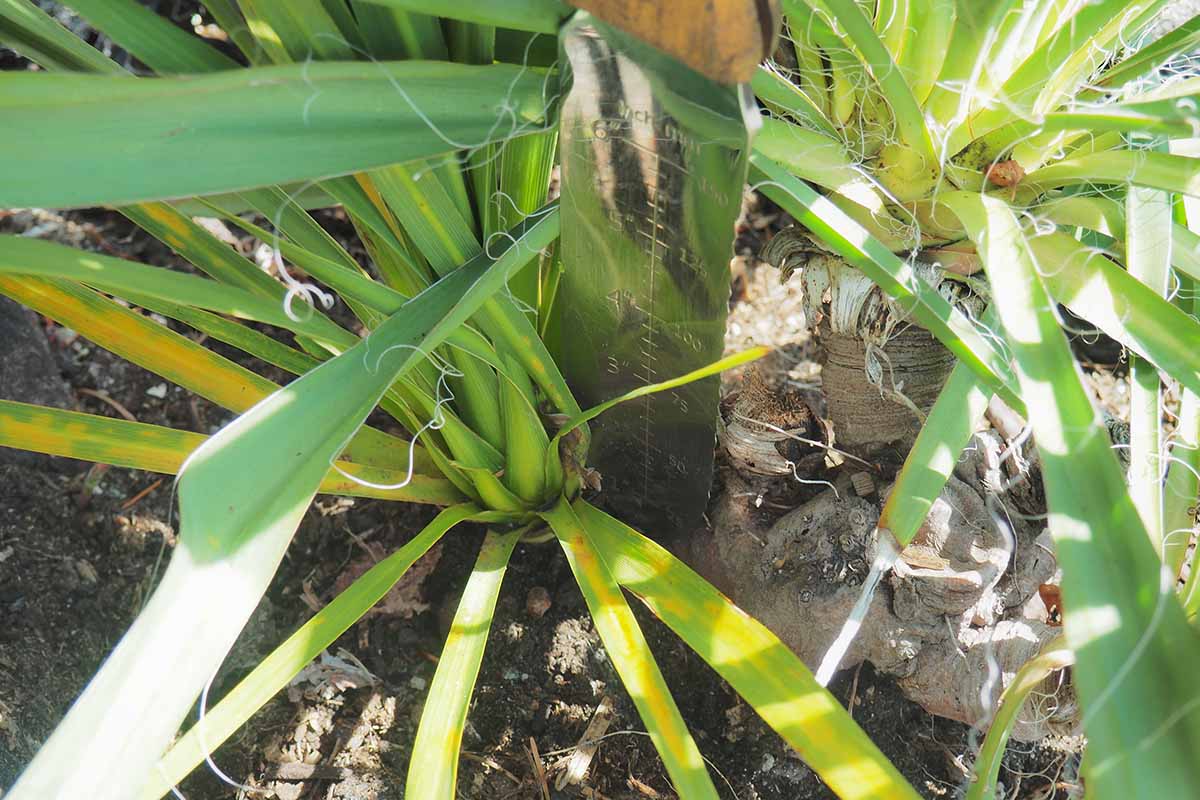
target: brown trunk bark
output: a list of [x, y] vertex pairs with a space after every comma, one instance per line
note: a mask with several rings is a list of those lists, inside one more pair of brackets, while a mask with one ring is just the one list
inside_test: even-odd
[[827, 324], [821, 324], [820, 334], [825, 353], [822, 371], [822, 384], [834, 430], [835, 446], [863, 456], [887, 446], [897, 447], [902, 453], [908, 450], [953, 367], [955, 359], [930, 333], [915, 325], [902, 328], [881, 347], [849, 334], [832, 332]]

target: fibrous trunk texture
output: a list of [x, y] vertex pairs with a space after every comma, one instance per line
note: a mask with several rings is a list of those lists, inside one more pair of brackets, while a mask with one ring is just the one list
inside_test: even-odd
[[925, 330], [914, 325], [899, 330], [881, 346], [848, 333], [834, 333], [823, 323], [820, 338], [824, 351], [822, 383], [838, 447], [852, 452], [866, 454], [890, 445], [906, 451], [919, 432], [924, 416], [935, 401], [954, 364], [954, 357]]
[[[954, 365], [954, 357], [855, 268], [794, 236], [772, 244], [763, 256], [787, 273], [802, 265], [806, 321], [822, 347], [821, 397], [796, 414], [795, 398], [764, 393], [770, 381], [751, 373], [737, 399], [726, 404], [726, 425], [722, 437], [729, 467], [711, 517], [713, 534], [690, 541], [692, 562], [748, 612], [765, 623], [813, 669], [820, 663], [850, 614], [875, 555], [878, 519], [896, 473]], [[1044, 598], [1056, 597], [1057, 567], [1052, 544], [1044, 528], [1045, 510], [1035, 452], [1022, 433], [1023, 421], [989, 409], [995, 428], [976, 432], [922, 526], [878, 588], [841, 668], [867, 661], [896, 679], [909, 696], [931, 713], [986, 727], [1002, 692], [1022, 665], [1062, 631]], [[1074, 731], [1080, 718], [1069, 681], [1057, 674], [1028, 702], [1011, 734], [1020, 741]], [[972, 281], [915, 261], [912, 268], [967, 314], [977, 318], [985, 301]], [[800, 504], [781, 516], [770, 514], [763, 498], [786, 497], [789, 490]]]

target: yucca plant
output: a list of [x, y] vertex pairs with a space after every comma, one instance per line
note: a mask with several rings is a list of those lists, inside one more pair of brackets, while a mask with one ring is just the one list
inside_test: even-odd
[[[1075, 657], [1073, 676], [1089, 744], [1083, 770], [1088, 797], [1147, 796], [1190, 784], [1200, 725], [1183, 665], [1197, 652], [1194, 595], [1175, 586], [1195, 522], [1198, 367], [1194, 280], [1199, 277], [1195, 224], [1184, 201], [1200, 191], [1197, 161], [1178, 152], [1197, 132], [1196, 77], [1165, 62], [1200, 45], [1200, 19], [1192, 19], [1156, 41], [1148, 34], [1170, 4], [1150, 1], [1096, 3], [810, 0], [784, 3], [790, 43], [760, 70], [753, 85], [770, 114], [756, 143], [751, 179], [804, 226], [767, 248], [788, 274], [803, 269], [807, 304], [838, 368], [823, 377], [835, 428], [856, 453], [912, 445], [878, 523], [902, 548], [911, 541], [993, 394], [1027, 417], [1038, 448], [1051, 532], [1061, 568], [1066, 642]], [[1130, 349], [1131, 468], [1126, 483], [1060, 326], [1060, 303]], [[1163, 380], [1178, 382], [1183, 400], [1164, 430]], [[834, 399], [856, 398], [839, 419]]]
[[[558, 206], [546, 202], [555, 157], [557, 76], [543, 48], [572, 10], [547, 0], [515, 4], [252, 2], [206, 4], [237, 50], [226, 54], [132, 2], [83, 2], [72, 7], [158, 77], [133, 77], [61, 28], [26, 0], [0, 2], [0, 36], [46, 70], [0, 78], [3, 130], [35, 148], [3, 156], [0, 203], [6, 207], [112, 205], [207, 275], [199, 277], [14, 236], [0, 240], [0, 290], [99, 344], [240, 415], [213, 437], [10, 402], [0, 404], [0, 444], [178, 474], [181, 540], [149, 604], [10, 793], [12, 798], [161, 797], [387, 592], [417, 558], [456, 526], [472, 521], [490, 526], [441, 655], [414, 747], [405, 796], [454, 798], [459, 744], [505, 566], [520, 539], [550, 530], [563, 549], [610, 653], [681, 796], [718, 796], [621, 590], [631, 591], [691, 644], [845, 797], [916, 795], [788, 648], [661, 547], [580, 498], [588, 474], [588, 420], [622, 398], [583, 411], [541, 340], [557, 274]], [[318, 491], [445, 505], [436, 519], [315, 615], [177, 739], [177, 732], [268, 585], [303, 513]], [[298, 376], [282, 388], [150, 320], [134, 308], [160, 313]], [[232, 251], [190, 215], [218, 216], [273, 245], [273, 275]], [[366, 270], [320, 227], [302, 206], [341, 205], [371, 258]], [[410, 431], [410, 442], [362, 424], [377, 405]], [[668, 389], [762, 354], [754, 351], [640, 391]], [[335, 292], [367, 333], [363, 339], [326, 316]], [[270, 230], [238, 215], [247, 209], [270, 221]], [[271, 337], [245, 321], [270, 325], [289, 336]]]
[[[557, 273], [558, 207], [544, 204], [555, 158], [554, 37], [571, 10], [550, 0], [515, 3], [333, 0], [210, 2], [205, 5], [238, 51], [227, 55], [129, 0], [70, 4], [158, 77], [132, 77], [23, 0], [0, 0], [0, 37], [49, 73], [0, 76], [0, 127], [23, 145], [0, 154], [0, 206], [114, 206], [209, 276], [199, 277], [15, 237], [0, 238], [0, 290], [106, 348], [240, 415], [213, 437], [10, 402], [0, 403], [0, 444], [179, 475], [181, 541], [154, 597], [9, 797], [161, 797], [379, 599], [420, 555], [461, 522], [490, 526], [437, 668], [415, 744], [406, 797], [453, 797], [461, 731], [505, 567], [518, 541], [548, 527], [563, 548], [605, 644], [683, 798], [718, 796], [621, 590], [636, 595], [718, 671], [842, 798], [918, 796], [785, 645], [664, 549], [581, 498], [589, 471], [587, 422], [622, 397], [584, 412], [543, 344]], [[902, 546], [912, 537], [992, 392], [1029, 416], [1039, 445], [1064, 578], [1066, 625], [1090, 739], [1087, 786], [1098, 797], [1149, 796], [1193, 784], [1200, 734], [1191, 669], [1200, 647], [1171, 588], [1184, 548], [1162, 548], [1197, 494], [1187, 469], [1136, 479], [1127, 491], [1062, 339], [1049, 297], [1066, 304], [1136, 351], [1135, 378], [1157, 399], [1158, 368], [1185, 387], [1174, 453], [1193, 466], [1200, 376], [1193, 312], [1164, 300], [1168, 270], [1199, 278], [1193, 234], [1171, 218], [1174, 195], [1197, 194], [1196, 162], [1158, 150], [1163, 140], [1193, 135], [1192, 83], [1124, 88], [1196, 40], [1195, 24], [1149, 47], [1135, 47], [1163, 2], [815, 2], [785, 7], [795, 65], [763, 70], [753, 84], [768, 113], [751, 159], [755, 180], [815, 236], [814, 247], [859, 269], [958, 358], [880, 521]], [[315, 615], [177, 740], [176, 733], [263, 593], [308, 503], [318, 491], [445, 505], [433, 522]], [[948, 301], [914, 260], [933, 247], [984, 267], [1001, 328], [985, 329]], [[282, 388], [142, 316], [109, 296], [174, 319], [300, 377]], [[190, 215], [218, 216], [274, 245], [274, 278], [215, 238]], [[365, 270], [303, 210], [336, 203], [347, 213], [371, 260]], [[1134, 455], [1158, 454], [1158, 400], [1139, 406]], [[335, 292], [369, 333], [362, 339], [325, 316]], [[408, 442], [362, 424], [377, 404], [412, 434]], [[667, 389], [762, 354], [755, 351], [641, 391]], [[269, 231], [238, 215], [248, 209], [271, 221]], [[242, 320], [290, 332], [282, 342]]]

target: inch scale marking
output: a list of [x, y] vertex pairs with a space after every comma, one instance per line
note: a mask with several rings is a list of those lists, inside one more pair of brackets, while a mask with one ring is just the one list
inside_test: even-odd
[[[654, 340], [654, 298], [655, 274], [661, 266], [660, 247], [666, 247], [659, 242], [661, 195], [656, 190], [650, 202], [651, 212], [649, 233], [642, 232], [649, 240], [649, 260], [644, 274], [647, 280], [646, 293], [649, 311], [645, 317], [643, 342], [645, 346], [642, 350], [644, 371], [643, 385], [654, 384], [656, 374], [651, 363], [656, 360]], [[653, 394], [642, 398], [643, 430], [643, 448], [648, 457], [643, 463], [642, 502], [646, 503], [650, 497], [650, 480], [651, 466], [662, 455], [654, 445], [652, 431], [654, 413]], [[656, 153], [653, 163], [653, 170], [646, 173], [648, 181], [652, 179], [655, 186], [659, 186], [659, 160]]]

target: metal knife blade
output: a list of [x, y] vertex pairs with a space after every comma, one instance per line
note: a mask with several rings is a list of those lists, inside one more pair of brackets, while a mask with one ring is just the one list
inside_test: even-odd
[[[729, 291], [729, 269], [734, 223], [739, 212], [751, 134], [758, 119], [751, 95], [745, 87], [720, 85], [628, 35], [579, 12], [559, 36], [571, 80], [561, 111], [562, 217], [561, 253], [564, 270], [555, 303], [558, 311], [555, 355], [580, 403], [586, 407], [642, 386], [666, 380], [711, 363], [721, 357]], [[616, 406], [593, 422], [589, 464], [601, 473], [606, 505], [626, 519], [662, 536], [696, 527], [705, 509], [711, 483], [719, 385], [715, 377]]]

